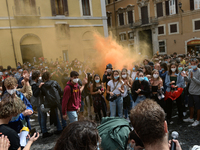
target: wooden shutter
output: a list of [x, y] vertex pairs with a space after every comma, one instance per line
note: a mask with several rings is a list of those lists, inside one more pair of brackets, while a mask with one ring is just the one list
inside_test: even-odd
[[68, 0], [63, 0], [64, 13], [66, 17], [67, 16], [69, 15], [68, 6]]
[[142, 20], [142, 24], [148, 24], [149, 23], [148, 16], [148, 10], [147, 6], [143, 6], [145, 7], [141, 7], [141, 14]]
[[194, 10], [194, 0], [190, 0], [190, 10]]
[[178, 14], [178, 4], [177, 0], [175, 0], [175, 2], [176, 14]]
[[169, 14], [169, 1], [165, 1], [166, 14], [167, 17]]
[[33, 15], [34, 13], [36, 16], [37, 13], [36, 4], [35, 0], [30, 0], [31, 11]]
[[131, 10], [132, 11], [128, 11], [128, 22], [129, 24], [133, 23], [133, 11]]
[[107, 22], [109, 28], [111, 25], [111, 17], [109, 16], [107, 18]]
[[124, 16], [122, 12], [121, 14], [120, 12], [119, 17], [120, 26], [123, 25], [124, 25]]
[[56, 16], [56, 11], [55, 0], [51, 0], [51, 6], [52, 12], [52, 16]]
[[162, 17], [163, 15], [163, 8], [162, 1], [161, 3], [157, 3], [156, 6], [157, 13], [157, 17]]
[[196, 21], [195, 22], [195, 30], [200, 30], [200, 20]]

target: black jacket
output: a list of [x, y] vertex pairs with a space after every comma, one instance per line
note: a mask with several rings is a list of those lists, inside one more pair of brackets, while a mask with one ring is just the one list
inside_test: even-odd
[[33, 96], [37, 98], [38, 102], [37, 100], [37, 107], [44, 103], [42, 94], [41, 93], [41, 88], [39, 88], [39, 86], [41, 82], [41, 81], [37, 83], [35, 81], [31, 81], [32, 93], [33, 91]]
[[61, 103], [61, 98], [63, 95], [63, 91], [57, 81], [49, 80], [48, 82], [47, 80], [41, 88], [42, 94], [43, 95], [45, 96], [45, 102], [46, 100], [48, 101], [53, 98], [53, 100], [57, 102], [57, 104]]
[[111, 78], [111, 74], [108, 74], [106, 75], [104, 73], [102, 82], [105, 83], [106, 83], [106, 87], [107, 89], [107, 84], [110, 80], [111, 79], [107, 79], [107, 76], [110, 76]]
[[[150, 92], [150, 87], [149, 82], [148, 82], [145, 80], [142, 81], [140, 85], [140, 83], [139, 80], [135, 80], [133, 84], [131, 90], [133, 95], [133, 99], [135, 102], [138, 96], [139, 95], [135, 92], [139, 89], [141, 89], [141, 92], [139, 94], [145, 95], [146, 98], [149, 98]], [[141, 84], [143, 87], [143, 91], [141, 88]]]

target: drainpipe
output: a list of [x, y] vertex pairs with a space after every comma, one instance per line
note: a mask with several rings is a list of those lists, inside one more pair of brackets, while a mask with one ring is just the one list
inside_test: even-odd
[[16, 56], [14, 43], [13, 34], [11, 26], [11, 23], [9, 10], [8, 1], [6, 0], [7, 11], [9, 19], [9, 23], [10, 29], [11, 38], [12, 42], [13, 50], [15, 61], [16, 67], [17, 65], [17, 60]]

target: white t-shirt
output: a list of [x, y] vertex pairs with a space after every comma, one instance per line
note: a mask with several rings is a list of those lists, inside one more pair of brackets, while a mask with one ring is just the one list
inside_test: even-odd
[[[122, 93], [118, 90], [118, 88], [121, 88], [123, 84], [123, 81], [121, 81], [121, 83], [118, 81], [117, 82], [113, 82], [113, 80], [110, 80], [107, 85], [110, 87], [110, 92], [112, 92], [113, 91], [114, 94], [118, 95]], [[116, 89], [113, 91], [114, 87], [117, 85]], [[115, 83], [113, 84], [113, 83]], [[119, 83], [118, 82], [119, 82]], [[118, 84], [118, 85], [117, 84]]]
[[131, 77], [133, 80], [135, 79], [136, 75], [137, 72], [132, 72]]

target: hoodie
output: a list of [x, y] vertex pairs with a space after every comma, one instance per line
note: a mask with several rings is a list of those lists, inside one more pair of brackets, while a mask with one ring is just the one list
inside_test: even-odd
[[[66, 115], [66, 112], [69, 111], [77, 111], [79, 107], [80, 108], [81, 106], [81, 93], [79, 88], [78, 83], [74, 85], [74, 84], [71, 83], [71, 81], [68, 81], [66, 87], [65, 86], [62, 102], [62, 114], [65, 115]], [[72, 91], [71, 89], [72, 86]]]

